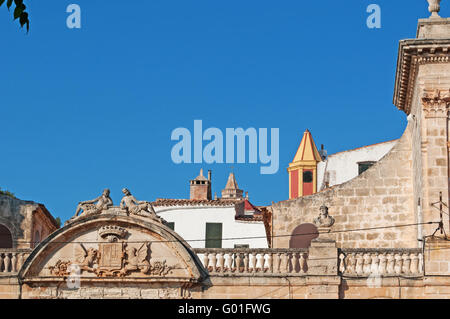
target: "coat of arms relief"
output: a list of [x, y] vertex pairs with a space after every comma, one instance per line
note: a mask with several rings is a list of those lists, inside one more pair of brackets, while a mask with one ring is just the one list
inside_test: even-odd
[[74, 261], [58, 260], [55, 265], [49, 268], [52, 275], [61, 276], [67, 276], [71, 275], [73, 267], [79, 267], [80, 273], [84, 272], [93, 273], [100, 277], [123, 277], [136, 272], [146, 275], [164, 277], [175, 269], [176, 265], [167, 265], [166, 260], [152, 260], [151, 255], [150, 242], [134, 243], [129, 243], [125, 240], [129, 232], [124, 228], [119, 226], [110, 225], [98, 228], [98, 234], [101, 240], [98, 244], [98, 249], [91, 247], [87, 248], [80, 242]]

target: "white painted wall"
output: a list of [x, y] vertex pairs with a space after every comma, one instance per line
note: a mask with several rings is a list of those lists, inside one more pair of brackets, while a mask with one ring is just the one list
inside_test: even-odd
[[326, 161], [319, 162], [317, 168], [318, 190], [322, 190], [324, 185], [325, 172], [329, 172], [329, 178], [330, 186], [341, 184], [358, 176], [358, 162], [374, 161], [378, 161], [391, 150], [398, 140], [381, 143], [367, 146], [347, 151], [337, 153], [329, 156]]
[[[154, 206], [156, 213], [168, 222], [174, 222], [175, 226], [174, 230], [194, 248], [205, 248], [206, 223], [222, 223], [222, 238], [261, 237], [257, 239], [222, 240], [222, 248], [234, 248], [234, 244], [248, 244], [250, 248], [268, 248], [265, 229], [263, 222], [252, 222], [236, 221], [235, 216], [236, 212], [234, 206], [226, 207], [197, 206], [167, 207], [160, 207]], [[203, 241], [189, 241], [189, 240], [201, 239]]]

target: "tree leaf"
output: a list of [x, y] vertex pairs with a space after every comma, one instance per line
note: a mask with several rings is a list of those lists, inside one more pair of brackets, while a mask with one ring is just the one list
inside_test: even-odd
[[24, 24], [28, 24], [29, 22], [28, 18], [28, 14], [27, 12], [23, 12], [20, 14], [20, 18], [19, 21], [22, 28]]
[[26, 8], [24, 4], [21, 4], [17, 6], [16, 7], [14, 11], [14, 20], [15, 20], [20, 17], [23, 12], [24, 12], [25, 8]]
[[7, 2], [7, 6], [8, 10], [9, 10], [12, 4], [13, 0], [8, 0]]

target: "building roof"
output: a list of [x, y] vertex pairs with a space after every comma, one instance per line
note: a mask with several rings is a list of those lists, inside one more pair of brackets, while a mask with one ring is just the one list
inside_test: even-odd
[[227, 185], [226, 183], [225, 189], [238, 189], [237, 180], [236, 182], [235, 176], [233, 172], [231, 172], [228, 178]]
[[244, 206], [244, 211], [246, 212], [250, 212], [261, 213], [261, 211], [247, 200], [248, 199], [245, 199]]
[[311, 134], [308, 129], [303, 133], [303, 137], [300, 144], [295, 156], [291, 164], [298, 163], [296, 162], [309, 161], [320, 162], [322, 159], [318, 151]]
[[235, 216], [235, 220], [244, 221], [256, 221], [260, 222], [264, 221], [262, 213], [257, 213], [259, 214], [249, 215], [243, 215]]
[[210, 200], [202, 200], [180, 199], [164, 199], [160, 198], [155, 201], [151, 204], [156, 207], [179, 206], [234, 206], [236, 203], [244, 201], [242, 200], [229, 200], [231, 199], [224, 200], [220, 199]]
[[327, 157], [332, 157], [339, 154], [349, 152], [356, 151], [362, 149], [376, 146], [388, 143], [392, 143], [398, 141], [398, 139], [393, 139], [395, 140], [391, 140], [377, 143], [363, 146], [352, 149], [346, 150], [331, 154]]

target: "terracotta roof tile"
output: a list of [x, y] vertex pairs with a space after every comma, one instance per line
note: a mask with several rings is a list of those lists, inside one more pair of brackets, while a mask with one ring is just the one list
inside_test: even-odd
[[221, 199], [213, 200], [201, 200], [181, 199], [158, 199], [151, 204], [156, 207], [161, 206], [233, 206], [238, 203], [242, 202], [244, 200], [225, 200]]
[[261, 214], [255, 214], [251, 215], [245, 215], [235, 216], [235, 220], [246, 221], [263, 221], [263, 215]]

